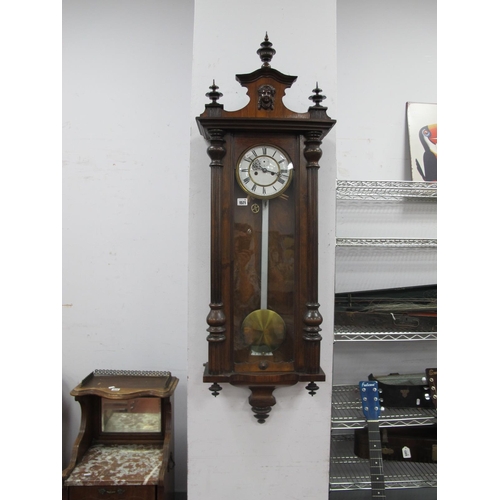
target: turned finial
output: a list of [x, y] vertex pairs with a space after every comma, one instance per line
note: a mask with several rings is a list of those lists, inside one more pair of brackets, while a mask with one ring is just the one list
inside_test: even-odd
[[215, 80], [213, 80], [213, 85], [209, 87], [212, 91], [204, 95], [212, 100], [212, 104], [215, 104], [218, 99], [224, 95], [216, 90], [220, 88], [215, 84]]
[[326, 96], [320, 94], [323, 90], [318, 87], [318, 83], [316, 81], [316, 88], [312, 90], [312, 91], [316, 94], [311, 96], [308, 98], [314, 102], [316, 107], [321, 107], [321, 103], [325, 98], [326, 100]]
[[263, 61], [262, 67], [270, 67], [270, 62], [276, 52], [276, 50], [272, 48], [272, 44], [269, 40], [267, 32], [266, 33], [264, 41], [260, 44], [260, 48], [257, 50], [257, 54], [260, 56], [262, 63]]

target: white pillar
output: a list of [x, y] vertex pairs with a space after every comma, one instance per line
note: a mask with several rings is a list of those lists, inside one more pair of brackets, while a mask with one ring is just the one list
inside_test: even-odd
[[275, 389], [277, 402], [264, 426], [256, 422], [248, 403], [249, 390], [225, 385], [221, 394], [215, 399], [202, 381], [203, 365], [207, 360], [206, 321], [209, 300], [210, 226], [210, 171], [205, 142], [199, 133], [194, 119], [209, 101], [205, 96], [214, 78], [224, 96], [220, 100], [228, 111], [239, 109], [247, 103], [246, 91], [235, 79], [235, 74], [252, 72], [261, 66], [257, 51], [267, 32], [276, 52], [271, 66], [283, 73], [299, 76], [285, 97], [287, 108], [304, 113], [312, 103], [308, 98], [317, 83], [327, 97], [323, 104], [329, 108], [328, 115], [336, 119], [336, 2], [329, 0], [310, 2], [287, 0], [241, 2], [232, 0], [195, 0], [193, 59], [189, 226], [188, 383], [188, 496], [190, 500], [251, 500], [319, 500], [328, 498], [334, 289], [335, 129], [323, 140], [319, 176], [319, 300], [323, 317], [321, 365], [328, 378], [314, 397], [309, 396], [303, 385]]

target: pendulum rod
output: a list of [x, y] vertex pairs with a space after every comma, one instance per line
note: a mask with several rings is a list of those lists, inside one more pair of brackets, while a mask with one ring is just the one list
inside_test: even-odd
[[267, 310], [268, 298], [268, 270], [269, 262], [268, 264], [269, 256], [269, 200], [265, 199], [262, 202], [262, 230], [261, 253], [261, 299], [260, 310]]

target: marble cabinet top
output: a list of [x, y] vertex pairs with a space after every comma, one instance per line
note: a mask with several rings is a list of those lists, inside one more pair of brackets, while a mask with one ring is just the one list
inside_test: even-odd
[[132, 444], [128, 445], [108, 444], [98, 444], [91, 446], [65, 482], [65, 486], [130, 485], [153, 485], [158, 484], [159, 474], [163, 452], [162, 445], [142, 445]]

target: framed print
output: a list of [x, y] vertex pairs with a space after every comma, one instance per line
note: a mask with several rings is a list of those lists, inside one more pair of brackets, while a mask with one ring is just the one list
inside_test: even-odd
[[412, 181], [437, 181], [437, 104], [408, 102], [406, 107], [411, 164]]

